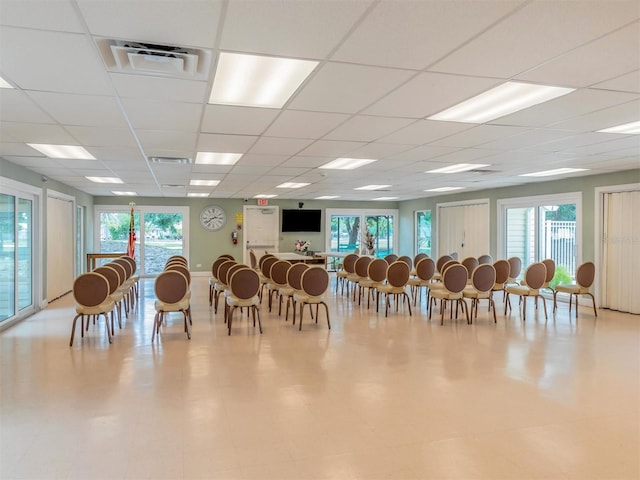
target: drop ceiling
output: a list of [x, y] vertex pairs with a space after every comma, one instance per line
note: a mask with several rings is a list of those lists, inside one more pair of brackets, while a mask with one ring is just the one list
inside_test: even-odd
[[[181, 0], [0, 0], [0, 76], [16, 88], [0, 90], [0, 157], [94, 195], [112, 195], [111, 190], [135, 191], [140, 196], [186, 196], [188, 192], [204, 192], [215, 198], [247, 198], [259, 194], [277, 194], [279, 198], [309, 199], [330, 194], [345, 200], [366, 200], [385, 195], [403, 200], [434, 195], [424, 190], [447, 186], [476, 190], [550, 180], [555, 177], [536, 179], [519, 175], [554, 168], [586, 168], [573, 176], [619, 171], [640, 167], [640, 135], [602, 133], [597, 130], [640, 120], [640, 3], [636, 0], [531, 0], [405, 1], [247, 0], [209, 1]], [[221, 51], [316, 60], [319, 65], [281, 109], [208, 104], [217, 61]], [[483, 124], [430, 121], [427, 117], [510, 80], [575, 88], [573, 93]], [[99, 50], [107, 39], [177, 46], [200, 52], [210, 60], [204, 72], [194, 77], [138, 74], [134, 69], [119, 71], [105, 61]], [[155, 164], [148, 159], [155, 156], [195, 158], [198, 150], [244, 154], [235, 165]], [[27, 143], [82, 145], [96, 160], [53, 160], [28, 147]], [[351, 172], [317, 168], [339, 157], [370, 158], [378, 161]], [[429, 174], [425, 171], [460, 163], [488, 164], [484, 173]], [[119, 177], [125, 183], [118, 186], [92, 183], [85, 176]], [[392, 185], [382, 193], [353, 189], [370, 184]], [[216, 187], [190, 187], [190, 180], [219, 180]], [[310, 183], [299, 189], [274, 188], [284, 182]], [[183, 184], [183, 189], [167, 188], [164, 184]]]

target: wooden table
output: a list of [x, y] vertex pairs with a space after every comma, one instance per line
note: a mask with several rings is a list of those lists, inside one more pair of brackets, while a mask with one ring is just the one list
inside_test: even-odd
[[86, 253], [87, 261], [87, 271], [93, 271], [96, 267], [96, 260], [108, 258], [109, 259], [114, 258], [118, 258], [127, 254], [125, 253]]
[[312, 256], [304, 255], [292, 252], [274, 252], [273, 255], [279, 260], [285, 260], [289, 261], [293, 263], [302, 263], [311, 264], [326, 265], [326, 257], [320, 256]]

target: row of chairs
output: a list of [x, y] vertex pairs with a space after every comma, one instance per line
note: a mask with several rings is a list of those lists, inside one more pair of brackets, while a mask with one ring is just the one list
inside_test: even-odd
[[178, 312], [183, 315], [184, 323], [184, 330], [188, 339], [191, 339], [191, 327], [192, 323], [191, 310], [191, 294], [190, 287], [191, 277], [187, 259], [180, 255], [174, 255], [167, 260], [163, 272], [158, 275], [154, 283], [154, 291], [156, 298], [154, 305], [156, 311], [152, 335], [152, 342], [159, 333], [162, 326], [166, 315], [172, 312]]
[[[124, 305], [125, 315], [128, 316], [139, 296], [138, 282], [140, 277], [134, 274], [137, 268], [135, 260], [127, 256], [122, 256], [89, 272], [79, 275], [74, 281], [72, 289], [74, 299], [76, 306], [76, 314], [73, 320], [69, 346], [73, 345], [76, 330], [77, 320], [81, 319], [81, 337], [84, 337], [84, 331], [88, 329], [92, 318], [95, 324], [100, 317], [104, 317], [108, 339], [110, 344], [115, 334], [114, 318], [117, 313], [119, 328], [122, 328], [122, 309]], [[85, 326], [85, 316], [87, 320]]]

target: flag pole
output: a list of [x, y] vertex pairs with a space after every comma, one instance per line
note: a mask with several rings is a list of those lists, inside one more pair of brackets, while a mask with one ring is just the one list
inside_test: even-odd
[[132, 258], [135, 259], [135, 242], [136, 240], [134, 222], [134, 208], [136, 204], [132, 200], [129, 204], [131, 208], [130, 213], [130, 221], [128, 241], [127, 251], [126, 255]]

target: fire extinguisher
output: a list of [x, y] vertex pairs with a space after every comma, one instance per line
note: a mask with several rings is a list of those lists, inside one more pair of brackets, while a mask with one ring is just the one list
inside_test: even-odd
[[237, 245], [238, 243], [238, 235], [237, 231], [233, 231], [231, 234], [232, 243], [233, 245]]

